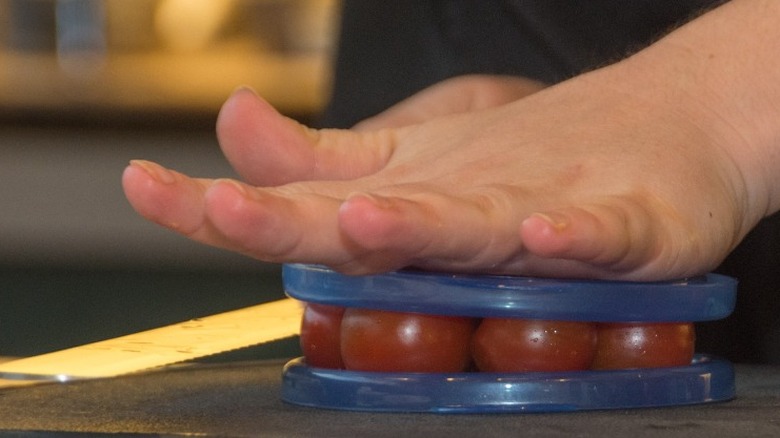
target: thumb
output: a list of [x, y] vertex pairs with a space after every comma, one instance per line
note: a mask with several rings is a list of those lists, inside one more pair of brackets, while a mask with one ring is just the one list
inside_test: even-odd
[[217, 136], [224, 154], [236, 171], [249, 183], [260, 185], [279, 185], [296, 181], [323, 179], [328, 180], [339, 180], [350, 179], [371, 174], [384, 167], [395, 149], [392, 132], [386, 131], [359, 133], [347, 130], [326, 129], [322, 130], [311, 129], [279, 113], [267, 102], [247, 88], [242, 88], [233, 93], [222, 107], [217, 120]]

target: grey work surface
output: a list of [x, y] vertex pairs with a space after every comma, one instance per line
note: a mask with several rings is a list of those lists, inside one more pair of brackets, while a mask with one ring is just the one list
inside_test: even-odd
[[281, 361], [191, 365], [119, 378], [0, 390], [0, 435], [53, 436], [92, 433], [172, 435], [307, 437], [334, 437], [355, 436], [388, 437], [445, 436], [469, 437], [504, 436], [543, 437], [562, 436], [583, 437], [598, 436], [667, 437], [780, 436], [780, 368], [763, 366], [737, 366], [737, 399], [729, 402], [686, 407], [545, 414], [450, 415], [434, 414], [385, 414], [332, 411], [298, 407], [286, 404], [279, 400]]

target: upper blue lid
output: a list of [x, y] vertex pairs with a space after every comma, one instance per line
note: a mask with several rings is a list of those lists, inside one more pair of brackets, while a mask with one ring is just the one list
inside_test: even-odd
[[715, 274], [673, 281], [655, 282], [600, 281], [590, 280], [563, 280], [495, 275], [475, 275], [436, 273], [416, 271], [401, 271], [369, 276], [351, 276], [340, 274], [321, 266], [296, 264], [283, 266], [283, 278], [286, 294], [301, 301], [340, 306], [443, 315], [454, 315], [480, 317], [505, 317], [579, 321], [624, 322], [654, 321], [687, 322], [722, 319], [733, 311], [736, 300], [736, 279]]

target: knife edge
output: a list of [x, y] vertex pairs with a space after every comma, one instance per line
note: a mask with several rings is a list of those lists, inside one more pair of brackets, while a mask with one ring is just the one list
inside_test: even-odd
[[182, 322], [158, 328], [30, 357], [0, 363], [0, 387], [110, 377], [142, 371], [274, 341], [298, 335], [303, 309], [302, 304], [292, 299], [286, 298], [279, 300]]

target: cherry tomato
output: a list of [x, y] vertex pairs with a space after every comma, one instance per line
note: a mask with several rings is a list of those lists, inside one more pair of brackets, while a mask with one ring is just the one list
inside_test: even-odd
[[690, 364], [694, 353], [695, 334], [693, 323], [606, 323], [599, 325], [597, 351], [592, 367], [596, 369], [620, 369], [683, 366]]
[[344, 314], [341, 327], [341, 352], [345, 367], [349, 370], [395, 372], [458, 372], [466, 370], [470, 365], [469, 343], [474, 327], [473, 318], [425, 315], [365, 309], [348, 308]]
[[595, 353], [596, 341], [596, 328], [594, 324], [586, 322], [554, 321], [543, 320], [487, 318], [481, 322], [472, 339], [472, 354], [477, 370], [489, 372], [567, 371], [588, 369]]
[[308, 303], [305, 308], [300, 331], [300, 345], [305, 359], [308, 365], [315, 367], [339, 369], [344, 368], [340, 350], [340, 329], [344, 307]]

